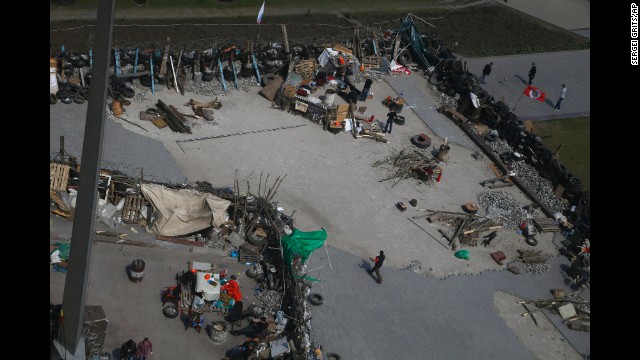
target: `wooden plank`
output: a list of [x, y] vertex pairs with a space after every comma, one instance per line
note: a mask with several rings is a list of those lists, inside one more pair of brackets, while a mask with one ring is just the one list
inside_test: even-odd
[[125, 203], [122, 212], [121, 217], [124, 223], [137, 223], [139, 219], [141, 210], [144, 203], [144, 199], [136, 195], [127, 195], [125, 198]]
[[66, 190], [67, 187], [70, 168], [70, 166], [68, 165], [52, 162], [50, 162], [50, 190]]
[[281, 86], [284, 82], [284, 80], [281, 76], [277, 75], [276, 77], [263, 88], [261, 89], [260, 93], [266, 98], [271, 101], [273, 101], [277, 93]]
[[168, 125], [162, 117], [159, 117], [152, 120], [151, 121], [156, 127], [160, 129], [165, 127]]
[[333, 50], [342, 52], [342, 53], [350, 55], [353, 55], [353, 51], [340, 44], [336, 43], [332, 45], [332, 48]]
[[205, 246], [205, 244], [201, 242], [194, 241], [189, 239], [181, 238], [174, 238], [160, 235], [156, 235], [156, 240], [166, 241], [169, 242], [181, 244], [185, 245], [189, 245], [203, 247]]

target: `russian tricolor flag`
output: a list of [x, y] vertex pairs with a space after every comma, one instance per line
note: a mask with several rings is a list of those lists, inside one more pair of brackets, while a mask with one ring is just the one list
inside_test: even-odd
[[257, 18], [257, 24], [260, 24], [262, 19], [262, 17], [264, 13], [265, 6], [265, 2], [263, 1], [262, 7], [260, 9]]

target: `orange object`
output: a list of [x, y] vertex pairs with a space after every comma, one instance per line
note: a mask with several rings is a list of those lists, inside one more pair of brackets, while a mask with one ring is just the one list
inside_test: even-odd
[[340, 57], [339, 58], [339, 62], [341, 65], [345, 65], [345, 62], [344, 58]]
[[361, 65], [359, 69], [360, 71], [364, 71], [365, 69], [363, 65]]
[[191, 269], [191, 272], [195, 274], [196, 272], [197, 274], [197, 270], [195, 269]]
[[442, 172], [441, 171], [438, 175], [437, 179], [435, 180], [438, 182], [440, 182], [442, 176]]
[[205, 274], [204, 278], [206, 279], [204, 280], [209, 280], [211, 278], [210, 274]]

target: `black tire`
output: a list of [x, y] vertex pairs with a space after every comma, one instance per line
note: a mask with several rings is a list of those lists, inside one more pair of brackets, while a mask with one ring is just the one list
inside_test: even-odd
[[487, 133], [486, 137], [485, 135], [485, 140], [488, 142], [494, 142], [498, 139], [498, 135], [494, 133], [490, 132], [491, 133]]
[[416, 135], [411, 138], [411, 143], [419, 148], [426, 149], [430, 147], [431, 143], [429, 140], [424, 140], [420, 135]]
[[335, 353], [327, 353], [326, 355], [328, 360], [341, 360], [341, 356]]
[[481, 104], [482, 104], [486, 103], [489, 96], [489, 94], [487, 91], [483, 90], [480, 90], [476, 92], [475, 93], [480, 103]]
[[265, 86], [275, 79], [276, 76], [274, 74], [270, 73], [264, 75], [261, 80], [262, 80], [262, 85]]
[[82, 104], [86, 101], [83, 95], [78, 95], [73, 98], [73, 101], [78, 104]]
[[122, 93], [128, 88], [126, 84], [123, 82], [117, 82], [113, 84], [113, 89], [118, 91]]
[[410, 67], [408, 66], [413, 63], [413, 59], [412, 55], [410, 51], [405, 49], [398, 56], [398, 62], [402, 65], [406, 67]]
[[429, 83], [430, 83], [433, 85], [437, 86], [443, 83], [444, 82], [444, 78], [443, 77], [440, 73], [436, 72], [432, 74], [429, 79]]
[[50, 94], [50, 104], [56, 104], [58, 99], [55, 94]]
[[252, 231], [247, 231], [246, 237], [245, 238], [248, 243], [255, 246], [261, 247], [268, 241], [268, 237], [261, 238], [253, 234], [253, 233], [255, 229], [250, 230]]
[[68, 88], [67, 92], [70, 97], [76, 97], [76, 96], [81, 94], [81, 88], [75, 85], [73, 85]]
[[140, 76], [139, 80], [141, 85], [147, 87], [151, 87], [151, 79], [150, 75], [142, 75], [144, 76]]
[[90, 89], [90, 87], [88, 86], [83, 86], [81, 90], [81, 95], [87, 100], [89, 99]]
[[538, 244], [538, 240], [534, 237], [527, 237], [525, 240], [526, 243], [531, 246], [536, 246]]
[[[203, 72], [202, 75], [202, 81], [208, 82], [213, 80], [214, 76], [214, 73], [212, 72]], [[229, 79], [224, 78], [227, 80]]]
[[126, 98], [133, 98], [135, 94], [135, 90], [131, 88], [127, 87], [126, 86], [122, 92], [121, 90], [121, 94]]
[[252, 267], [250, 268], [248, 268], [245, 272], [246, 276], [251, 279], [256, 279], [260, 277], [263, 275], [258, 272], [254, 271], [254, 268]]
[[65, 97], [69, 97], [69, 95], [67, 91], [65, 90], [60, 90], [54, 95], [59, 99], [61, 99]]
[[307, 298], [310, 304], [317, 306], [323, 304], [324, 300], [323, 296], [321, 294], [317, 293], [311, 293]]
[[167, 83], [167, 79], [166, 76], [160, 76], [158, 75], [154, 78], [156, 79], [156, 83], [159, 84], [163, 85]]
[[144, 111], [148, 114], [158, 114], [158, 110], [155, 108], [149, 108]]
[[405, 123], [405, 117], [399, 115], [395, 117], [394, 122], [395, 124], [400, 125], [404, 125]]
[[73, 98], [67, 94], [67, 95], [61, 98], [61, 102], [65, 104], [69, 104], [73, 103]]
[[169, 304], [163, 308], [163, 313], [165, 317], [170, 318], [174, 318], [178, 317], [179, 313], [179, 311], [175, 304]]

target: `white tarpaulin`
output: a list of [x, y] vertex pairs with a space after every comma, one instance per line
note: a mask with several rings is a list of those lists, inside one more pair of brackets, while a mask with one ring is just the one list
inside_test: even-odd
[[145, 197], [160, 214], [153, 226], [153, 230], [159, 235], [168, 236], [177, 236], [192, 233], [213, 226], [219, 226], [227, 220], [228, 216], [226, 212], [231, 202], [220, 198], [208, 193], [204, 193], [191, 189], [173, 190], [157, 184], [143, 184], [141, 190]]

